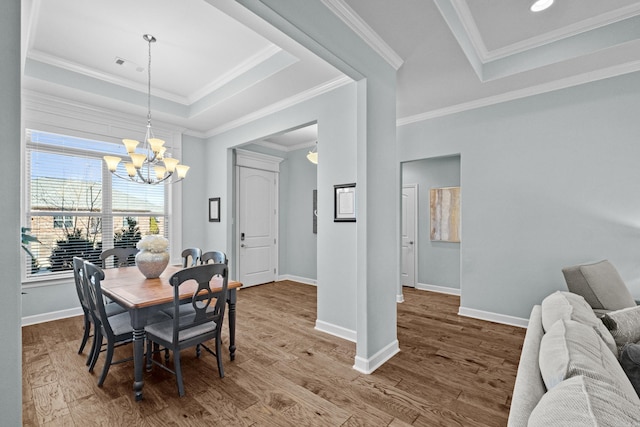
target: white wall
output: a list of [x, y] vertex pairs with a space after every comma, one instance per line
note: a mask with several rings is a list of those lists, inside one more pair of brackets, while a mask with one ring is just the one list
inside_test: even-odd
[[17, 0], [6, 0], [0, 7], [0, 51], [2, 55], [0, 66], [0, 131], [3, 139], [2, 148], [3, 154], [0, 158], [0, 168], [5, 176], [0, 182], [0, 192], [3, 201], [2, 218], [6, 232], [0, 244], [0, 271], [2, 271], [2, 298], [0, 298], [0, 341], [3, 347], [0, 356], [0, 411], [3, 425], [18, 426], [22, 424], [22, 351], [20, 322], [21, 314], [20, 263], [20, 187], [15, 179], [8, 178], [20, 176], [21, 117], [20, 110], [20, 42], [21, 2]]
[[561, 267], [608, 258], [617, 267], [635, 297], [640, 295], [640, 121], [640, 72], [506, 103], [400, 127], [397, 135], [401, 161], [461, 153], [462, 217], [461, 268], [461, 310], [487, 312], [527, 319], [532, 306], [556, 289], [566, 289]]

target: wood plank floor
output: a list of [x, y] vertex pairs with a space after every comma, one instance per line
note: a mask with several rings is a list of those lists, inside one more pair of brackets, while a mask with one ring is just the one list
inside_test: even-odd
[[[355, 344], [314, 330], [316, 315], [316, 287], [287, 281], [241, 289], [238, 298], [237, 356], [233, 363], [225, 351], [225, 379], [219, 378], [214, 357], [206, 353], [198, 360], [190, 349], [182, 353], [186, 396], [179, 399], [173, 375], [156, 368], [145, 376], [144, 401], [135, 403], [132, 392], [133, 362], [112, 366], [103, 388], [95, 386], [102, 364], [100, 360], [93, 375], [85, 367], [86, 354], [77, 355], [82, 329], [81, 316], [23, 328], [23, 421], [25, 426], [197, 426], [201, 425], [248, 426], [505, 426], [518, 362], [525, 330], [457, 316], [459, 297], [405, 288], [405, 302], [398, 305], [398, 336], [401, 352], [371, 375], [363, 375], [354, 370]], [[131, 345], [117, 350], [116, 357], [131, 355]]]

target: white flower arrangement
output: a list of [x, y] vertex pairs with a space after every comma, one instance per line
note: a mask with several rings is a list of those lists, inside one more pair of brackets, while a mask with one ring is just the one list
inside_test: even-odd
[[159, 235], [147, 235], [142, 238], [135, 246], [140, 250], [145, 250], [154, 253], [159, 253], [167, 251], [169, 244], [169, 240]]

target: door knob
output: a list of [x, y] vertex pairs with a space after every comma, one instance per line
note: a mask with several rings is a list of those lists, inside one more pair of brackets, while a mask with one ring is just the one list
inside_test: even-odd
[[412, 241], [407, 242], [411, 245], [412, 245], [415, 243]]
[[245, 247], [245, 244], [241, 244], [240, 247]]

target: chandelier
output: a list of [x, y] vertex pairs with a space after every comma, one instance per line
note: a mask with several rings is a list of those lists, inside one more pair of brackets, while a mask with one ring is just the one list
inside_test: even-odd
[[125, 180], [143, 184], [156, 185], [162, 183], [175, 183], [185, 178], [189, 167], [179, 163], [178, 159], [172, 157], [164, 145], [165, 141], [154, 137], [151, 126], [151, 43], [156, 42], [156, 38], [149, 34], [144, 34], [143, 39], [148, 42], [148, 90], [147, 103], [148, 109], [146, 134], [140, 152], [135, 152], [140, 142], [131, 138], [122, 140], [131, 161], [125, 161], [124, 165], [128, 176], [124, 176], [117, 173], [117, 168], [122, 158], [115, 156], [103, 156], [108, 168], [113, 175]]
[[318, 163], [318, 158], [317, 145], [314, 149], [309, 151], [306, 157], [310, 162], [317, 165]]

